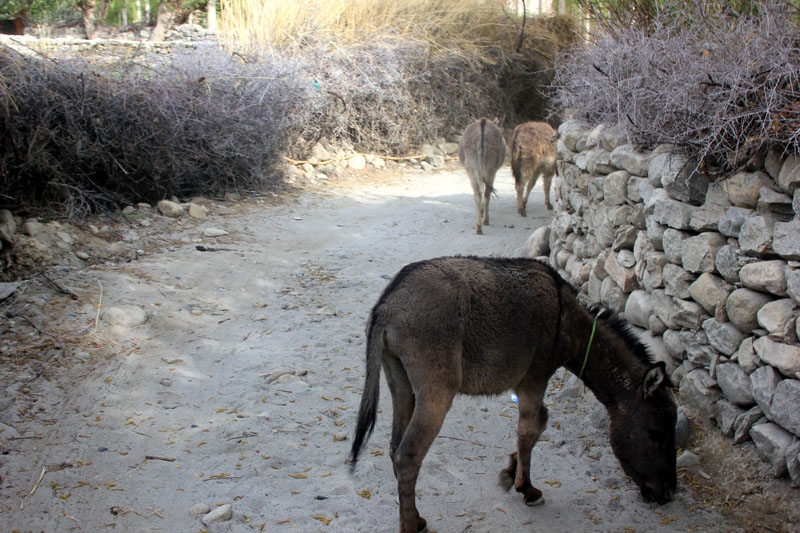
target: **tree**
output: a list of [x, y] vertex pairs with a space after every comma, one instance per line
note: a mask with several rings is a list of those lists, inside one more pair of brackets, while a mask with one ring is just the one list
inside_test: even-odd
[[81, 12], [83, 17], [83, 22], [86, 38], [91, 40], [97, 38], [97, 32], [95, 16], [96, 0], [76, 0], [76, 5]]

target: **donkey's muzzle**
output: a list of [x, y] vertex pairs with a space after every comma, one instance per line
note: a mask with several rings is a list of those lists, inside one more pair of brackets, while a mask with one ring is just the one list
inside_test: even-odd
[[650, 484], [646, 484], [641, 487], [641, 493], [644, 499], [649, 502], [654, 501], [660, 505], [663, 505], [672, 500], [676, 488], [667, 483], [660, 484], [662, 485]]

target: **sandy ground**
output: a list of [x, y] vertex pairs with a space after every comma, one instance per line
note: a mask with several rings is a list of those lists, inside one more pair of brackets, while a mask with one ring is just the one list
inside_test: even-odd
[[[32, 288], [9, 308], [34, 318], [30, 325], [17, 318], [13, 329], [34, 348], [2, 355], [2, 390], [7, 391], [0, 405], [0, 529], [7, 531], [168, 531], [396, 531], [397, 523], [396, 487], [388, 454], [391, 414], [387, 388], [383, 387], [378, 424], [353, 476], [346, 462], [363, 380], [365, 319], [387, 280], [407, 262], [444, 255], [514, 255], [535, 228], [549, 222], [540, 185], [532, 195], [526, 220], [516, 214], [512, 179], [506, 166], [497, 177], [499, 196], [492, 201], [492, 223], [481, 237], [474, 234], [472, 197], [464, 172], [419, 173], [319, 185], [275, 201], [252, 200], [236, 209], [222, 209], [201, 223], [167, 225], [160, 242], [134, 261], [82, 269], [50, 270], [77, 298]], [[663, 506], [643, 502], [635, 485], [626, 479], [608, 444], [602, 407], [574, 378], [561, 370], [551, 381], [549, 426], [534, 451], [534, 482], [545, 491], [546, 505], [528, 509], [518, 494], [501, 490], [496, 478], [514, 447], [516, 409], [509, 397], [458, 397], [424, 464], [418, 485], [418, 506], [434, 531], [627, 531], [739, 531], [742, 525], [688, 486], [699, 475], [683, 475], [676, 500]], [[116, 338], [96, 316], [111, 306], [140, 305], [148, 314], [147, 323]], [[229, 505], [233, 518], [204, 525], [197, 510]], [[203, 238], [206, 227], [225, 229], [227, 237]]]

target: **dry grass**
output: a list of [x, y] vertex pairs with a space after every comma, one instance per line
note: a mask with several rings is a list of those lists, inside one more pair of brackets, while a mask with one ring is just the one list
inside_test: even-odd
[[507, 11], [505, 0], [406, 0], [398, 2], [388, 2], [381, 0], [309, 0], [305, 2], [287, 2], [283, 0], [227, 0], [223, 3], [219, 26], [223, 40], [254, 50], [272, 50], [319, 44], [332, 48], [372, 44], [377, 40], [392, 38], [403, 41], [424, 41], [433, 48], [472, 57], [492, 55], [497, 48], [511, 50], [521, 25], [521, 21]]

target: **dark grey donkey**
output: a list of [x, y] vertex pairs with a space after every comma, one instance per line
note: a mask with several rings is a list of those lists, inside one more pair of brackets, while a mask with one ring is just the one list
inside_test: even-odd
[[491, 195], [494, 191], [493, 185], [496, 173], [503, 164], [507, 155], [507, 148], [502, 132], [496, 125], [486, 118], [481, 118], [467, 126], [459, 143], [459, 160], [466, 170], [473, 191], [476, 210], [476, 234], [483, 234], [482, 226], [489, 224], [489, 203]]
[[378, 405], [380, 373], [384, 369], [391, 394], [393, 409], [391, 456], [398, 485], [401, 533], [423, 531], [427, 525], [415, 506], [415, 486], [423, 459], [437, 435], [456, 394], [496, 395], [512, 389], [519, 398], [518, 445], [501, 477], [507, 488], [513, 485], [529, 506], [543, 503], [542, 492], [530, 483], [531, 451], [546, 426], [547, 410], [543, 401], [549, 378], [562, 365], [580, 377], [609, 411], [610, 443], [625, 472], [639, 485], [643, 498], [665, 504], [671, 497], [677, 485], [675, 447], [676, 409], [664, 363], [654, 363], [624, 321], [605, 309], [588, 309], [578, 302], [575, 290], [545, 263], [527, 259], [454, 257], [428, 260], [406, 265], [390, 282], [371, 311], [367, 327], [366, 377], [351, 453], [354, 468], [360, 451], [375, 426]]

